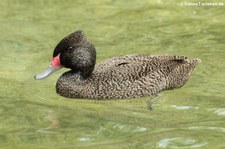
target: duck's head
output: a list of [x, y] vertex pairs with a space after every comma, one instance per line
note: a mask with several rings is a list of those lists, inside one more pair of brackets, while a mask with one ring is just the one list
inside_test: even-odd
[[62, 68], [62, 67], [69, 68], [74, 72], [79, 74], [80, 75], [84, 78], [86, 78], [90, 75], [94, 68], [96, 59], [96, 52], [94, 47], [93, 44], [86, 39], [82, 31], [77, 31], [73, 33], [64, 38], [59, 42], [55, 48], [53, 53], [53, 57], [49, 66], [46, 70], [41, 73], [36, 75], [34, 78], [37, 80], [43, 79], [45, 78], [56, 71]]

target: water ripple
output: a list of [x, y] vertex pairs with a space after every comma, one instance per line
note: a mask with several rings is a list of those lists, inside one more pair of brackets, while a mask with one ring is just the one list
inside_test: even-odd
[[224, 117], [225, 113], [225, 109], [224, 108], [222, 109], [218, 109], [213, 113], [216, 113], [218, 115], [223, 115]]
[[182, 110], [193, 109], [199, 109], [199, 107], [189, 106], [182, 106], [173, 105], [169, 106], [171, 107]]
[[182, 138], [176, 137], [174, 138], [167, 138], [160, 140], [157, 144], [159, 148], [175, 148], [173, 149], [180, 148], [196, 148], [204, 146], [209, 143], [205, 142], [200, 142], [197, 140], [190, 138]]
[[81, 142], [86, 142], [92, 140], [92, 139], [87, 137], [84, 137], [77, 139]]
[[200, 126], [195, 126], [193, 127], [189, 127], [189, 129], [190, 129], [194, 130], [192, 129], [197, 130], [195, 129], [199, 130], [203, 130], [201, 129], [208, 130], [212, 130], [221, 132], [225, 132], [225, 128], [221, 127], [214, 127]]
[[144, 127], [136, 126], [131, 126], [119, 124], [116, 124], [111, 127], [114, 129], [118, 129], [131, 132], [131, 131], [134, 132], [146, 132], [148, 129]]

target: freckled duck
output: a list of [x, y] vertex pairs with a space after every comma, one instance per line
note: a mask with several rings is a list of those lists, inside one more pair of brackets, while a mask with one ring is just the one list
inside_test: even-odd
[[44, 78], [63, 67], [72, 69], [59, 76], [56, 86], [56, 92], [60, 95], [71, 98], [107, 99], [130, 98], [135, 98], [156, 95], [161, 91], [173, 89], [181, 87], [185, 84], [191, 74], [192, 70], [200, 63], [200, 59], [194, 59], [190, 60], [183, 56], [159, 55], [129, 55], [110, 58], [100, 63], [95, 65], [96, 61], [96, 51], [94, 46], [91, 42], [87, 40], [82, 31], [76, 31], [61, 40], [55, 48], [50, 66], [47, 70], [35, 76], [35, 79], [39, 80]]

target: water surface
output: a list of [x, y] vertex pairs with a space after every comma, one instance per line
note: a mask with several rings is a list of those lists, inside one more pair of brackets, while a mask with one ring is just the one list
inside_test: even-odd
[[[224, 51], [225, 43], [225, 6], [181, 6], [180, 1], [170, 0], [166, 2], [158, 0], [149, 1], [145, 0], [132, 2], [127, 0], [122, 1], [108, 0], [103, 2], [99, 0], [94, 1], [68, 0], [64, 1], [48, 0], [31, 1], [25, 0], [1, 0], [0, 5], [1, 9], [0, 14], [0, 50], [1, 54], [0, 59], [0, 148], [8, 149], [63, 148], [166, 148], [225, 148], [225, 95], [224, 91], [225, 81], [224, 75], [225, 71]], [[145, 103], [148, 98], [126, 100], [94, 101], [90, 100], [70, 99], [58, 96], [55, 92], [55, 84], [58, 78], [66, 69], [61, 70], [45, 80], [37, 81], [33, 79], [34, 75], [46, 68], [50, 61], [54, 47], [63, 37], [78, 29], [82, 29], [94, 44], [97, 50], [97, 63], [110, 57], [128, 54], [167, 54], [184, 55], [191, 58], [200, 58], [202, 62], [193, 73], [187, 84], [180, 89], [164, 92], [153, 106], [154, 110], [148, 111]]]

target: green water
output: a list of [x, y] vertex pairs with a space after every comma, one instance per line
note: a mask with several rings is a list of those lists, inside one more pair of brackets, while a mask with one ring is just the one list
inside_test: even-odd
[[[45, 149], [98, 148], [116, 149], [137, 148], [202, 148], [206, 149], [225, 148], [225, 95], [224, 91], [225, 81], [225, 50], [225, 6], [181, 6], [179, 1], [169, 0], [164, 2], [160, 0], [145, 1], [111, 0], [102, 1], [98, 0], [81, 1], [65, 0], [61, 1], [53, 0], [39, 0], [35, 1], [25, 0], [0, 0], [0, 54], [0, 149]], [[97, 48], [97, 62], [110, 57], [129, 54], [169, 54], [184, 55], [191, 58], [200, 58], [202, 62], [193, 73], [187, 84], [180, 89], [163, 92], [160, 98], [153, 104], [154, 110], [148, 111], [145, 103], [148, 98], [128, 100], [94, 101], [89, 100], [69, 99], [58, 96], [55, 92], [55, 84], [58, 78], [66, 69], [61, 70], [45, 80], [37, 81], [33, 79], [34, 75], [45, 69], [49, 63], [55, 46], [61, 38], [78, 29], [82, 29]], [[225, 1], [219, 0], [225, 4]]]

